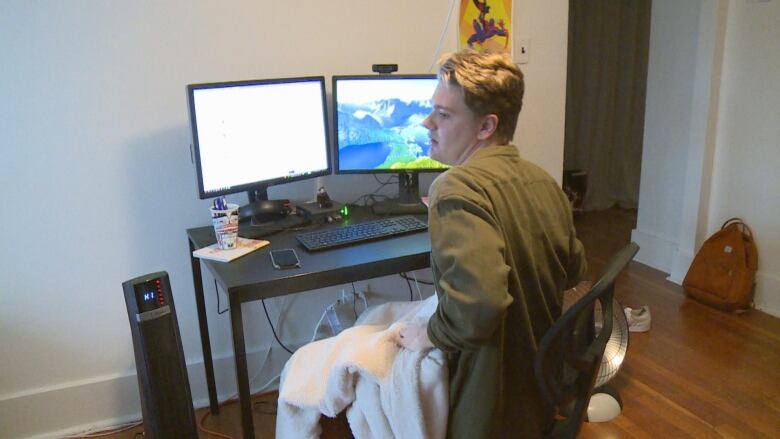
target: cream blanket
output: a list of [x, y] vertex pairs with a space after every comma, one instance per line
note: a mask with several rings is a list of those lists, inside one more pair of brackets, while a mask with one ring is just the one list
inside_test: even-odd
[[337, 336], [308, 344], [299, 349], [288, 361], [282, 372], [277, 414], [276, 437], [282, 439], [319, 438], [321, 431], [319, 421], [320, 413], [333, 418], [346, 407], [348, 420], [355, 439], [383, 438], [421, 439], [426, 438], [445, 438], [448, 408], [448, 388], [446, 362], [443, 353], [437, 349], [418, 352], [406, 350], [398, 346], [395, 341], [401, 323], [416, 317], [429, 317], [436, 308], [436, 295], [424, 301], [386, 303], [364, 313], [354, 327], [345, 330]]

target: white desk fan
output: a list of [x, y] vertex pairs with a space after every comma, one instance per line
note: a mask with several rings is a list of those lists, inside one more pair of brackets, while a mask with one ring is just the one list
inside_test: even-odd
[[[612, 332], [606, 346], [595, 383], [593, 392], [587, 408], [587, 421], [592, 422], [606, 422], [618, 416], [622, 409], [622, 401], [616, 389], [605, 384], [616, 375], [625, 357], [629, 341], [629, 333], [628, 324], [623, 308], [614, 298], [612, 307], [613, 321]], [[582, 282], [576, 287], [565, 292], [563, 302], [563, 313], [570, 306], [590, 291], [591, 282]], [[601, 328], [603, 320], [600, 303], [596, 302], [594, 309], [594, 318], [597, 336]]]

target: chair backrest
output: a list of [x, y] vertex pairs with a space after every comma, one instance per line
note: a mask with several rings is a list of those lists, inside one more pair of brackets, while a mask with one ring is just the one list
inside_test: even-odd
[[[554, 426], [548, 437], [563, 438], [574, 438], [578, 432], [586, 415], [588, 404], [601, 363], [603, 354], [612, 331], [613, 321], [613, 301], [615, 280], [620, 272], [627, 266], [640, 247], [632, 242], [616, 254], [610, 261], [598, 279], [587, 293], [570, 307], [547, 332], [541, 340], [534, 361], [534, 372], [542, 395], [550, 406], [556, 410], [556, 420]], [[596, 301], [600, 303], [604, 323], [596, 335], [594, 313]]]

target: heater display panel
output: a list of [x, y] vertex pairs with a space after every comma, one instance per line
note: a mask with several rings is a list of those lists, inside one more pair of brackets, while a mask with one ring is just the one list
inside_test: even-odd
[[136, 303], [137, 301], [139, 313], [150, 311], [161, 307], [165, 305], [165, 298], [160, 279], [153, 279], [153, 280], [135, 285]]

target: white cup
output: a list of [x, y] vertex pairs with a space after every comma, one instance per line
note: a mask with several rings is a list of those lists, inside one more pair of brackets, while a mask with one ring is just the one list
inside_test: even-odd
[[219, 248], [225, 250], [232, 249], [236, 247], [239, 226], [239, 205], [227, 203], [227, 209], [222, 209], [210, 208], [211, 217], [214, 230]]

